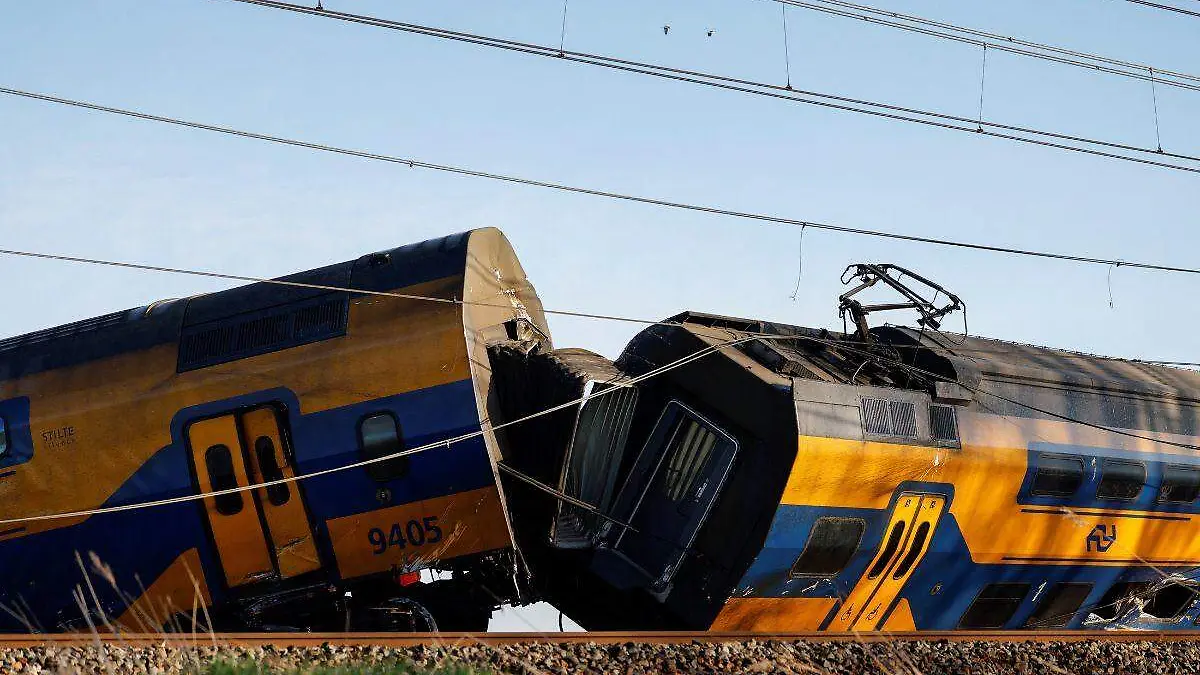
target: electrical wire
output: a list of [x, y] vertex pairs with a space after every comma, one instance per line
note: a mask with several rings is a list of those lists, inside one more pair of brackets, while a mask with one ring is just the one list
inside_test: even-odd
[[[606, 388], [554, 406], [511, 420], [496, 424], [485, 421], [478, 430], [394, 453], [300, 475], [225, 489], [198, 493], [157, 500], [66, 512], [60, 512], [0, 520], [0, 526], [26, 523], [89, 517], [196, 501], [302, 481], [440, 449], [449, 449], [452, 445], [474, 439], [496, 431], [579, 405], [659, 376], [717, 352], [752, 340], [769, 339], [783, 339], [778, 336], [749, 335], [710, 345], [642, 374], [625, 380], [623, 386]], [[597, 508], [580, 500], [573, 500], [572, 505], [594, 510], [600, 516]], [[504, 465], [503, 471], [511, 475], [521, 472]], [[536, 485], [541, 483], [530, 478]]]
[[857, 20], [941, 39], [988, 48], [1013, 54], [1145, 81], [1154, 81], [1187, 90], [1200, 91], [1200, 76], [1162, 69], [1157, 67], [1003, 35], [926, 18], [841, 0], [770, 0], [782, 4]]
[[1185, 9], [1178, 7], [1147, 1], [1149, 0], [1127, 0], [1125, 1], [1153, 8], [1177, 13], [1200, 18], [1200, 12]]
[[795, 89], [773, 84], [582, 52], [559, 51], [556, 47], [523, 42], [329, 10], [318, 10], [273, 0], [228, 0], [235, 2], [461, 42], [705, 86], [872, 116], [1108, 158], [1200, 174], [1200, 167], [1164, 161], [1170, 159], [1200, 164], [1200, 157], [1177, 153], [1160, 152], [1155, 149], [1026, 127], [807, 90]]
[[[512, 305], [395, 292], [359, 289], [343, 286], [316, 284], [255, 276], [239, 275], [203, 270], [52, 254], [20, 250], [0, 249], [1, 255], [147, 271], [290, 287], [431, 302], [464, 306], [476, 306], [511, 310]], [[992, 341], [1018, 347], [1057, 351], [1072, 356], [1120, 361], [1129, 363], [1162, 366], [1200, 367], [1200, 362], [1118, 357], [1017, 342], [987, 338]], [[548, 315], [631, 323], [646, 326], [675, 324], [661, 320], [570, 310], [543, 308], [543, 313]], [[964, 356], [973, 353], [993, 354], [995, 349], [955, 346], [952, 352]], [[917, 351], [930, 348], [925, 345], [898, 345], [891, 345], [892, 349]], [[773, 337], [776, 333], [754, 333], [762, 337]]]
[[[1199, 268], [1040, 251], [852, 227], [675, 201], [508, 175], [396, 156], [305, 141], [196, 122], [4, 87], [0, 87], [0, 93], [101, 112], [324, 152], [461, 175], [656, 206], [769, 223], [804, 227], [853, 235], [874, 237], [962, 249], [1107, 266], [1117, 264], [1130, 268], [1177, 273], [1200, 274]], [[0, 248], [0, 255], [20, 256], [184, 273], [192, 272], [132, 263], [123, 263]], [[198, 275], [247, 281], [268, 281], [251, 277], [225, 276], [210, 271]]]

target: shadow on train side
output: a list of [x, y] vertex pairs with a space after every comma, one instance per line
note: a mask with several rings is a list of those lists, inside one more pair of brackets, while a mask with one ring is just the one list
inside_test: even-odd
[[[960, 299], [920, 275], [889, 265], [853, 265], [844, 280], [858, 285], [838, 299], [856, 330], [844, 333], [686, 311], [639, 332], [615, 362], [582, 349], [554, 349], [539, 300], [503, 234], [490, 228], [405, 247], [285, 278], [294, 285], [262, 284], [152, 305], [0, 342], [0, 630], [146, 630], [211, 626], [219, 630], [483, 630], [494, 606], [548, 600], [588, 629], [700, 629], [757, 631], [1119, 627], [1192, 629], [1198, 617], [1200, 458], [1196, 451], [1200, 373], [943, 332], [941, 321], [964, 307]], [[918, 328], [868, 325], [872, 311], [916, 310]], [[859, 293], [886, 286], [902, 301], [863, 306]], [[404, 458], [391, 454], [464, 437]], [[226, 492], [296, 476], [302, 480]]]

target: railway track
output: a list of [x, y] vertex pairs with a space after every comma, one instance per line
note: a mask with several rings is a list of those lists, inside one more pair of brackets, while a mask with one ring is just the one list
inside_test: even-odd
[[293, 647], [308, 648], [325, 646], [350, 647], [380, 646], [393, 647], [480, 645], [493, 646], [524, 644], [671, 644], [764, 642], [768, 641], [825, 643], [966, 642], [1048, 642], [1071, 643], [1095, 641], [1117, 643], [1140, 642], [1200, 642], [1200, 631], [962, 631], [895, 633], [836, 633], [814, 632], [789, 633], [691, 632], [656, 631], [652, 632], [490, 633], [306, 633], [302, 634], [248, 633], [62, 634], [18, 634], [0, 635], [0, 649], [101, 645], [142, 647], [166, 644], [172, 646]]

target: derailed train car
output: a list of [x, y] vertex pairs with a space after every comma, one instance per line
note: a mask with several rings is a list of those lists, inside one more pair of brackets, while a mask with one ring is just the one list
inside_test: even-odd
[[[542, 308], [506, 239], [497, 230], [482, 230], [369, 255], [283, 279], [288, 285], [264, 283], [135, 309], [0, 342], [0, 522], [0, 608], [0, 630], [156, 630], [180, 613], [224, 629], [485, 629], [493, 604], [514, 599], [512, 534], [495, 469], [500, 457], [494, 436], [481, 425], [494, 401], [486, 343], [521, 336], [546, 348]], [[470, 437], [437, 450], [341, 470], [348, 466], [462, 435]], [[459, 572], [454, 579], [421, 585], [414, 572], [434, 565]], [[497, 597], [476, 598], [484, 582]], [[186, 497], [215, 492], [199, 501]]]
[[[866, 326], [864, 307], [842, 296], [860, 329], [845, 333], [688, 312], [638, 333], [615, 363], [581, 350], [500, 349], [496, 372], [510, 417], [588, 395], [592, 397], [536, 427], [507, 429], [511, 461], [563, 492], [557, 500], [520, 485], [509, 486], [510, 501], [534, 578], [544, 595], [587, 629], [700, 629], [766, 632], [1128, 627], [1194, 629], [1199, 621], [1200, 509], [1200, 373], [936, 331], [937, 321], [960, 301], [936, 308], [898, 284], [907, 299], [898, 306], [921, 310], [920, 329]], [[898, 278], [899, 267], [859, 266], [865, 286]], [[642, 382], [637, 377], [702, 354], [706, 355]]]
[[[1082, 627], [1192, 628], [1199, 615], [1193, 569], [1200, 564], [1200, 455], [1196, 450], [1200, 373], [938, 332], [938, 323], [959, 301], [937, 308], [896, 280], [895, 267], [859, 266], [861, 283], [840, 305], [856, 319], [853, 334], [688, 312], [643, 329], [615, 362], [585, 350], [553, 348], [540, 303], [503, 234], [482, 230], [379, 253], [268, 283], [140, 308], [0, 342], [0, 630], [150, 629], [197, 619], [219, 629], [483, 629], [494, 605], [547, 599], [588, 629], [697, 629], [757, 631]], [[919, 311], [918, 329], [867, 325], [868, 310], [900, 307]], [[906, 297], [899, 303], [866, 309], [849, 296], [881, 280]]]

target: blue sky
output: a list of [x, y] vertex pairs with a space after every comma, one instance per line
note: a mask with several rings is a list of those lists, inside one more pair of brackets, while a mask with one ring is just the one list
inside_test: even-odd
[[[893, 122], [215, 0], [62, 0], [56, 3], [0, 2], [0, 85], [274, 134], [546, 180], [858, 227], [1121, 259], [1194, 265], [1200, 202], [1199, 176]], [[816, 326], [840, 326], [835, 310], [842, 267], [858, 261], [896, 262], [941, 282], [969, 303], [972, 333], [1123, 356], [1197, 361], [1192, 335], [1198, 326], [1188, 301], [1200, 288], [1197, 277], [1112, 269], [1113, 308], [1109, 306], [1108, 269], [806, 231], [800, 292], [791, 300], [801, 254], [799, 229], [557, 193], [329, 155], [0, 97], [0, 246], [259, 276], [284, 274], [447, 233], [491, 224], [507, 232], [548, 308], [659, 318], [690, 309]], [[571, 0], [565, 47], [783, 84], [784, 68], [779, 5], [767, 0]], [[980, 50], [796, 8], [788, 11], [793, 86], [973, 116], [979, 100]], [[1115, 0], [971, 1], [877, 0], [887, 8], [1185, 72], [1200, 71], [1200, 20]], [[1155, 135], [1149, 84], [993, 52], [988, 58], [985, 118], [1152, 147]], [[226, 287], [207, 280], [3, 258], [0, 282], [7, 290], [0, 338], [170, 297]], [[559, 40], [562, 2], [403, 2], [330, 0], [329, 8], [549, 44]], [[1170, 151], [1200, 154], [1200, 93], [1158, 87], [1162, 144]], [[554, 341], [615, 356], [634, 331], [628, 324], [553, 318]], [[538, 627], [551, 628], [557, 614], [529, 613]]]

